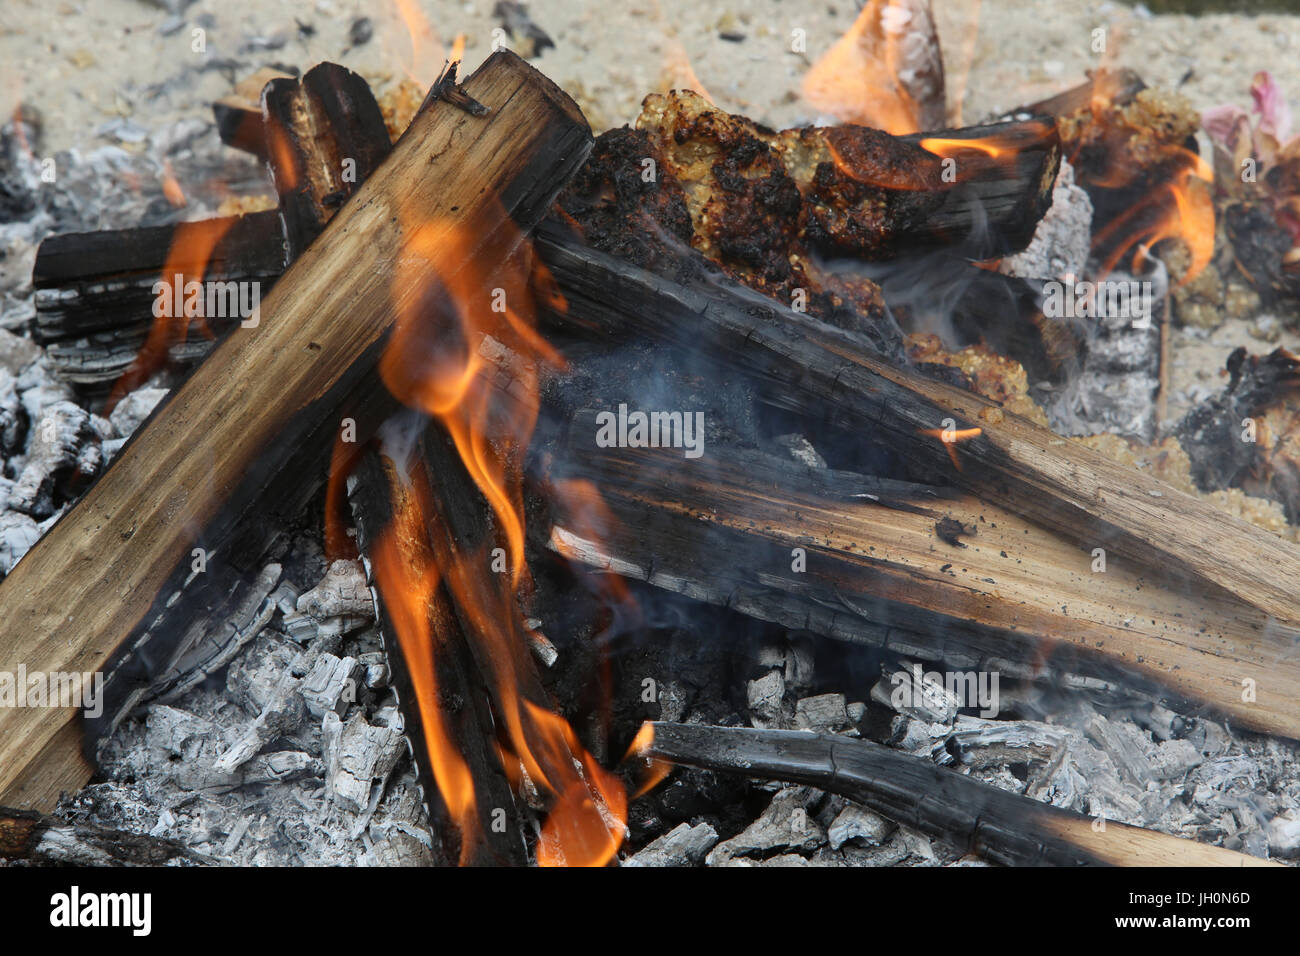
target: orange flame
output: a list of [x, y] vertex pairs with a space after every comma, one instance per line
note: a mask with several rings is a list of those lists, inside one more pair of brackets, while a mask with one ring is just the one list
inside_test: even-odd
[[959, 472], [962, 468], [955, 447], [958, 442], [974, 438], [982, 434], [982, 429], [977, 427], [962, 429], [922, 429], [917, 432], [925, 436], [937, 438], [942, 442], [954, 466]]
[[964, 150], [975, 150], [984, 153], [993, 159], [1016, 154], [1016, 148], [1010, 143], [993, 136], [994, 137], [964, 139], [933, 137], [921, 139], [919, 144], [923, 149], [942, 157], [954, 157]]
[[853, 25], [806, 73], [802, 86], [803, 96], [816, 108], [846, 122], [874, 127], [896, 135], [912, 133], [920, 129], [920, 106], [901, 84], [899, 78], [905, 32], [888, 28], [903, 11], [901, 0], [871, 0], [863, 8]]
[[163, 164], [162, 189], [165, 197], [172, 206], [180, 208], [188, 204], [184, 192], [175, 176], [169, 160], [164, 159]]
[[[427, 609], [431, 579], [440, 580], [457, 609], [468, 638], [477, 644], [476, 657], [487, 663], [494, 688], [493, 706], [502, 734], [499, 751], [512, 778], [524, 775], [551, 803], [536, 849], [539, 864], [603, 865], [614, 857], [625, 833], [627, 797], [618, 779], [600, 768], [565, 721], [536, 702], [541, 690], [528, 677], [527, 629], [515, 595], [532, 587], [525, 562], [522, 458], [537, 420], [542, 369], [563, 367], [563, 358], [534, 330], [531, 286], [537, 286], [554, 301], [557, 294], [544, 275], [534, 279], [527, 247], [513, 228], [479, 231], [454, 222], [403, 223], [404, 242], [393, 285], [398, 317], [390, 343], [380, 361], [380, 376], [396, 398], [436, 420], [450, 438], [465, 469], [486, 500], [496, 521], [488, 541], [466, 542], [453, 533], [434, 496], [415, 496], [411, 520], [429, 531], [437, 575], [396, 576], [391, 565], [413, 559], [399, 548], [373, 552], [380, 592], [386, 603], [415, 608], [394, 621], [403, 650], [416, 643], [424, 650], [407, 658], [413, 668], [433, 668]], [[492, 574], [492, 545], [503, 543], [508, 574]], [[423, 721], [435, 740], [440, 726], [421, 710]], [[490, 272], [480, 266], [487, 262], [498, 264]], [[446, 802], [461, 805], [453, 793]]]
[[448, 812], [462, 834], [460, 863], [468, 863], [477, 821], [474, 785], [468, 766], [457, 750], [447, 730], [433, 658], [434, 643], [427, 606], [440, 582], [432, 557], [418, 543], [423, 532], [422, 517], [426, 510], [417, 497], [423, 489], [413, 484], [412, 493], [397, 509], [393, 522], [372, 548], [376, 580], [408, 666], [423, 729], [429, 766]]
[[[201, 313], [187, 315], [185, 289], [193, 282], [201, 283], [218, 244], [233, 223], [233, 219], [211, 219], [177, 224], [161, 277], [165, 288], [161, 294], [168, 297], [168, 306], [180, 302], [183, 308], [167, 310], [177, 314], [157, 315], [144, 344], [133, 363], [113, 385], [104, 413], [108, 415], [119, 401], [166, 364], [169, 350], [187, 339], [190, 322], [194, 320], [200, 332], [208, 338], [214, 338]], [[174, 289], [177, 275], [181, 277], [181, 289]]]
[[[444, 64], [445, 52], [440, 37], [425, 16], [416, 0], [393, 0], [393, 17], [401, 33], [401, 39], [389, 43], [395, 58], [408, 78], [418, 84], [422, 88], [427, 89], [436, 79]], [[463, 51], [463, 36], [459, 41]], [[454, 53], [451, 59], [460, 59]]]
[[646, 775], [641, 784], [633, 794], [633, 799], [641, 796], [653, 789], [667, 777], [673, 768], [671, 763], [648, 756], [648, 751], [654, 740], [654, 726], [649, 722], [645, 722], [641, 726], [624, 757], [625, 762], [635, 760], [642, 762], [645, 766]]
[[1177, 151], [1186, 159], [1186, 165], [1166, 183], [1109, 223], [1093, 237], [1093, 249], [1110, 249], [1100, 268], [1101, 277], [1109, 274], [1129, 250], [1134, 250], [1132, 270], [1140, 271], [1151, 247], [1164, 239], [1178, 237], [1187, 244], [1191, 258], [1188, 268], [1177, 284], [1185, 285], [1202, 272], [1212, 259], [1216, 225], [1216, 220], [1209, 183], [1213, 182], [1213, 171], [1203, 158], [1178, 146]]

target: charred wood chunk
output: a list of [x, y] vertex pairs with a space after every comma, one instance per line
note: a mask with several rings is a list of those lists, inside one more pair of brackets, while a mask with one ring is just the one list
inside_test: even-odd
[[1300, 358], [1285, 349], [1278, 349], [1266, 356], [1248, 356], [1244, 347], [1233, 352], [1227, 363], [1230, 380], [1223, 392], [1189, 411], [1177, 428], [1178, 437], [1190, 460], [1192, 477], [1203, 491], [1237, 487], [1281, 501], [1292, 524], [1300, 520], [1300, 457], [1291, 439], [1300, 411]]
[[560, 212], [579, 227], [586, 242], [596, 249], [650, 270], [671, 272], [684, 250], [691, 246], [694, 233], [682, 185], [669, 173], [663, 154], [644, 131], [624, 128], [608, 131], [597, 138], [590, 158], [566, 186], [557, 200]]
[[1281, 299], [1300, 297], [1300, 261], [1295, 258], [1291, 233], [1278, 224], [1270, 208], [1263, 202], [1243, 202], [1230, 205], [1224, 210], [1224, 225], [1236, 266], [1266, 303], [1274, 303]]

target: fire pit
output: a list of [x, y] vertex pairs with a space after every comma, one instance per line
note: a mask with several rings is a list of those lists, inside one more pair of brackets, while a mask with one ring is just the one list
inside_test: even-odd
[[[325, 9], [276, 34], [251, 11], [238, 45], [203, 3], [149, 11], [151, 42], [187, 43], [196, 62], [131, 93], [135, 108], [95, 131], [118, 146], [51, 152], [74, 128], [15, 71], [15, 107], [0, 132], [0, 230], [11, 249], [0, 272], [0, 858], [9, 863], [713, 866], [1264, 865], [1300, 859], [1300, 619], [1292, 587], [1300, 566], [1300, 360], [1293, 351], [1300, 281], [1300, 137], [1291, 137], [1287, 75], [1258, 58], [1207, 85], [1177, 56], [1143, 58], [1148, 30], [1296, 31], [1300, 17], [1182, 17], [1116, 8], [1085, 28], [1029, 81], [989, 46], [1022, 5], [883, 0], [794, 24], [772, 11], [719, 15], [709, 41], [740, 64], [711, 75], [674, 11], [642, 10], [663, 77], [636, 77], [635, 58], [598, 83], [581, 51], [583, 22], [504, 2], [487, 17], [400, 0], [380, 18]], [[789, 78], [753, 78], [744, 58], [778, 64]], [[211, 112], [163, 119], [163, 105], [185, 99]]]

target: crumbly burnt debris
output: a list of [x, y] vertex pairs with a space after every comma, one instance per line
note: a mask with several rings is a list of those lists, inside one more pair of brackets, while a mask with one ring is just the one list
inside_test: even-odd
[[847, 328], [869, 325], [875, 337], [897, 347], [880, 288], [866, 277], [828, 274], [818, 263], [828, 258], [880, 259], [894, 254], [894, 243], [942, 202], [941, 160], [919, 147], [876, 130], [855, 126], [775, 132], [747, 119], [717, 110], [693, 92], [647, 96], [636, 127], [609, 131], [598, 138], [590, 160], [559, 196], [560, 209], [594, 247], [655, 271], [671, 273], [688, 245], [752, 289]]

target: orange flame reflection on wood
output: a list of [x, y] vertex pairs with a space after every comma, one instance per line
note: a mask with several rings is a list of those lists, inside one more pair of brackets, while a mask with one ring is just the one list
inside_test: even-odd
[[[192, 282], [202, 282], [218, 244], [234, 222], [229, 217], [181, 223], [175, 227], [172, 242], [161, 276], [165, 295], [175, 283], [177, 274], [182, 276], [182, 289], [172, 291], [183, 303], [186, 299], [185, 288]], [[165, 366], [170, 348], [186, 341], [190, 322], [194, 320], [199, 331], [208, 338], [214, 337], [201, 314], [186, 315], [183, 307], [178, 315], [156, 315], [145, 342], [131, 365], [114, 384], [107, 401], [104, 414], [108, 415], [124, 396], [142, 384], [153, 374]]]
[[432, 555], [422, 546], [424, 516], [430, 511], [418, 497], [428, 491], [414, 482], [397, 506], [393, 521], [373, 546], [372, 553], [376, 582], [385, 599], [385, 607], [393, 624], [414, 689], [431, 772], [449, 814], [461, 832], [461, 863], [466, 864], [477, 822], [474, 787], [471, 773], [448, 733], [439, 695], [434, 656], [434, 637], [430, 625], [429, 603], [440, 580]]

